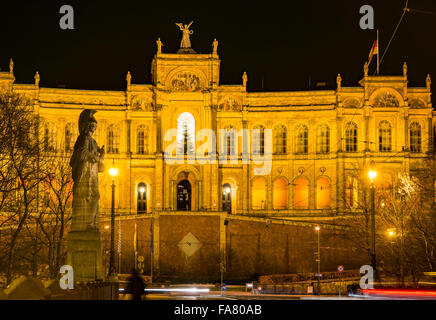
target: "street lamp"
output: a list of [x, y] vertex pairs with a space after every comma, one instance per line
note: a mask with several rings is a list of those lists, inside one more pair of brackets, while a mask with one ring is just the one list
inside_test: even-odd
[[392, 238], [395, 236], [395, 231], [392, 229], [388, 229], [387, 232], [389, 237]]
[[372, 161], [368, 174], [370, 181], [370, 191], [371, 213], [371, 244], [370, 249], [371, 261], [371, 265], [373, 269], [376, 280], [378, 276], [377, 271], [376, 261], [375, 238], [375, 186], [374, 181], [377, 176], [377, 172], [373, 169], [373, 163]]
[[112, 190], [111, 213], [111, 237], [110, 242], [111, 240], [110, 249], [110, 253], [109, 270], [108, 279], [114, 281], [118, 280], [117, 275], [115, 264], [114, 240], [114, 234], [115, 214], [115, 210], [114, 206], [115, 202], [115, 177], [118, 173], [118, 169], [116, 168], [110, 168], [109, 173], [112, 178], [112, 186], [111, 184]]
[[320, 295], [320, 279], [321, 275], [320, 268], [320, 228], [321, 230], [320, 226], [316, 226], [315, 229], [317, 233], [317, 237], [318, 239], [317, 244], [318, 242], [317, 248], [318, 246], [317, 253], [317, 275], [318, 291], [318, 295]]

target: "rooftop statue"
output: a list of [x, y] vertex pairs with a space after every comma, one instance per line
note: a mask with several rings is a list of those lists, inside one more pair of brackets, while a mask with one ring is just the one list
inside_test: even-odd
[[73, 204], [72, 225], [71, 229], [75, 231], [84, 230], [96, 230], [98, 227], [98, 202], [100, 197], [98, 183], [98, 172], [103, 172], [103, 162], [105, 153], [104, 146], [100, 148], [92, 137], [97, 127], [97, 122], [93, 115], [98, 111], [86, 109], [81, 112], [79, 119], [79, 135], [74, 146], [74, 150], [70, 162], [72, 168], [73, 188]]
[[189, 30], [189, 27], [192, 25], [193, 21], [191, 21], [188, 25], [180, 23], [176, 23], [176, 24], [180, 29], [183, 33], [183, 34], [180, 46], [181, 49], [187, 49], [191, 48], [190, 35], [191, 35], [195, 32], [193, 30]]

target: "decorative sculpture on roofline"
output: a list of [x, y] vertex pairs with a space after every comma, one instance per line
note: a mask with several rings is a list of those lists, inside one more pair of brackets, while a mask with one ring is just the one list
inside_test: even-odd
[[212, 45], [213, 49], [213, 54], [217, 54], [218, 44], [218, 42], [215, 38]]
[[162, 53], [162, 49], [163, 45], [161, 40], [160, 39], [159, 37], [156, 42], [157, 48], [157, 53], [160, 54]]
[[188, 25], [180, 23], [176, 23], [176, 24], [183, 33], [179, 52], [177, 53], [195, 53], [195, 52], [191, 47], [190, 37], [194, 32], [193, 30], [189, 30], [190, 26], [192, 25], [193, 21], [191, 21]]

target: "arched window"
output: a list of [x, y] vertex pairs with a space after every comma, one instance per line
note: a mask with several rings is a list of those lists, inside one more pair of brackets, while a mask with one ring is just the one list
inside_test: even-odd
[[118, 126], [111, 124], [113, 125], [108, 126], [107, 133], [107, 152], [111, 154], [118, 153], [119, 153], [119, 130]]
[[379, 151], [382, 152], [387, 152], [392, 151], [392, 129], [390, 123], [387, 121], [381, 121], [379, 125]]
[[345, 151], [348, 152], [357, 152], [358, 140], [357, 126], [354, 122], [350, 122], [346, 124], [345, 137]]
[[324, 154], [329, 153], [330, 151], [330, 131], [329, 126], [325, 125], [319, 125], [317, 128], [317, 153]]
[[[394, 191], [393, 184], [394, 180], [392, 175], [390, 173], [384, 172], [380, 172], [376, 178], [375, 182], [376, 198], [376, 202], [379, 206], [383, 203], [385, 208], [389, 207], [392, 199], [394, 195]], [[400, 195], [396, 191], [395, 195]]]
[[44, 126], [44, 150], [48, 152], [55, 152], [56, 150], [56, 127], [55, 123], [51, 122], [46, 122]]
[[308, 208], [309, 204], [309, 183], [307, 179], [302, 177], [296, 180], [295, 183], [294, 202], [294, 206], [297, 208]]
[[254, 133], [253, 148], [253, 154], [258, 155], [264, 155], [264, 132], [265, 128], [261, 125], [258, 125], [254, 127], [253, 135]]
[[137, 129], [137, 153], [140, 154], [147, 154], [148, 152], [148, 131], [146, 126], [144, 125], [140, 125]]
[[284, 125], [279, 125], [274, 128], [274, 154], [286, 154], [287, 152], [287, 129]]
[[347, 176], [345, 188], [345, 201], [348, 208], [357, 208], [358, 204], [358, 185], [356, 177], [352, 176]]
[[252, 209], [257, 210], [261, 210], [266, 208], [266, 183], [264, 179], [262, 178], [258, 178], [253, 181], [252, 188]]
[[320, 177], [317, 181], [316, 190], [316, 203], [317, 209], [320, 209], [329, 208], [330, 204], [330, 182], [328, 178], [324, 177]]
[[223, 211], [230, 213], [232, 212], [231, 203], [232, 202], [231, 193], [232, 193], [231, 186], [231, 185], [227, 183], [223, 185], [223, 194], [222, 201]]
[[288, 185], [286, 180], [282, 178], [279, 178], [274, 181], [273, 186], [273, 208], [276, 209], [286, 209], [287, 207], [287, 185]]
[[190, 112], [184, 112], [179, 115], [177, 122], [177, 155], [194, 155], [195, 149], [195, 118]]
[[421, 151], [421, 127], [419, 123], [415, 122], [411, 124], [410, 129], [410, 152], [415, 153], [420, 153]]
[[146, 213], [147, 211], [147, 187], [145, 183], [142, 182], [138, 184], [137, 189], [137, 213]]
[[233, 126], [231, 125], [229, 125], [225, 127], [225, 132], [224, 139], [226, 150], [226, 155], [229, 156], [233, 156], [237, 154], [235, 150], [235, 142], [236, 144], [235, 137], [235, 130]]
[[296, 153], [299, 154], [307, 154], [308, 152], [308, 130], [307, 126], [303, 125], [301, 125], [297, 127], [296, 134]]
[[64, 151], [67, 152], [71, 152], [73, 149], [73, 124], [70, 122], [66, 124], [65, 129], [65, 138]]

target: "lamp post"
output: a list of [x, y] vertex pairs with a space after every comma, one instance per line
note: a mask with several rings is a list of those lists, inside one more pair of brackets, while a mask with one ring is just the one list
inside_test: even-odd
[[110, 168], [112, 169], [109, 169], [109, 174], [111, 175], [112, 179], [112, 184], [111, 186], [112, 190], [111, 213], [111, 224], [110, 253], [109, 270], [108, 279], [111, 281], [116, 281], [118, 280], [115, 263], [114, 237], [115, 214], [115, 206], [114, 208], [115, 200], [115, 177], [118, 173], [118, 169], [114, 168]]
[[320, 226], [316, 226], [315, 229], [317, 232], [317, 240], [318, 238], [317, 245], [317, 257], [316, 262], [317, 260], [317, 273], [318, 295], [320, 295], [320, 279], [321, 275], [320, 268], [320, 231]]
[[370, 249], [371, 261], [371, 265], [373, 269], [376, 281], [378, 278], [376, 261], [375, 238], [375, 186], [374, 181], [377, 175], [377, 172], [371, 167], [368, 173], [370, 181], [370, 188], [371, 222], [371, 242]]

